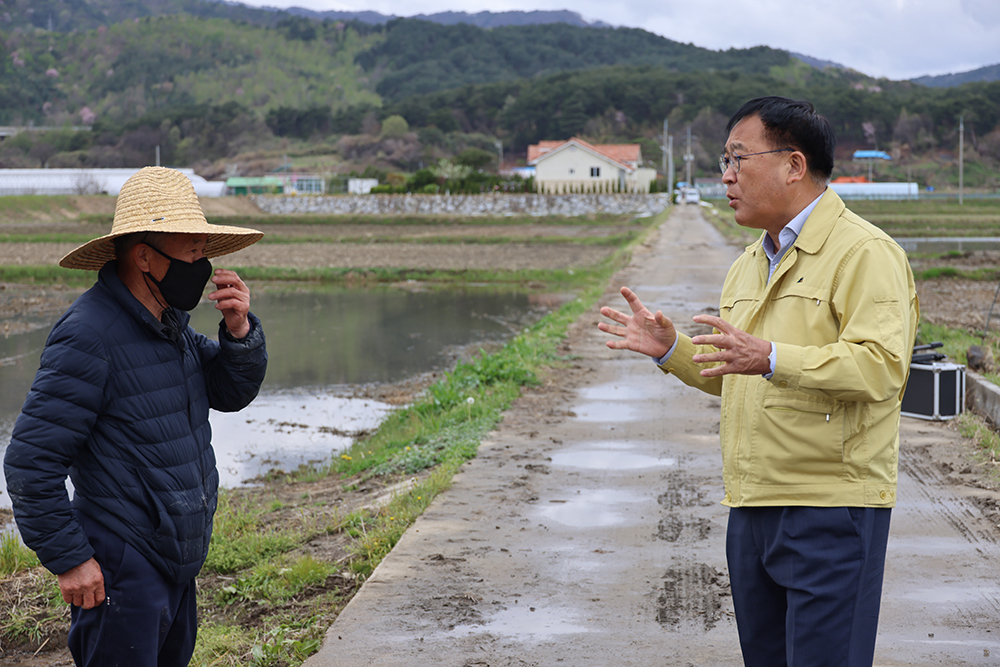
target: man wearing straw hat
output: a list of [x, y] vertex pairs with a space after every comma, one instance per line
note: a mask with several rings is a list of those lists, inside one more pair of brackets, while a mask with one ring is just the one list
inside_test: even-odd
[[[245, 248], [264, 236], [256, 230], [207, 224], [190, 180], [177, 170], [149, 166], [130, 177], [119, 194], [111, 233], [75, 249], [59, 262], [64, 267], [99, 271], [97, 284], [80, 297], [54, 326], [41, 357], [41, 365], [17, 422], [3, 464], [15, 517], [24, 541], [57, 577], [64, 600], [72, 605], [69, 646], [77, 665], [145, 667], [187, 666], [193, 651], [196, 632], [195, 578], [207, 555], [217, 501], [218, 478], [208, 419], [209, 409], [238, 412], [256, 397], [265, 373], [267, 357], [261, 323], [249, 310], [249, 290], [234, 271], [212, 268], [209, 259]], [[215, 290], [208, 295], [222, 315], [217, 342], [188, 327], [189, 311], [197, 304], [210, 278]], [[68, 475], [75, 491], [71, 502], [64, 483]]]

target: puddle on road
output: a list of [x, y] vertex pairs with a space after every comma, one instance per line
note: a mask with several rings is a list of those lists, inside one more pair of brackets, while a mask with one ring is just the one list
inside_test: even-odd
[[[899, 532], [890, 534], [888, 548], [890, 553], [894, 550], [914, 556], [937, 556], [953, 554], [956, 552], [956, 536], [942, 537], [920, 534], [915, 535], [901, 534], [902, 528], [893, 528]], [[926, 529], [926, 525], [919, 524], [910, 529], [906, 530], [918, 530]]]
[[454, 636], [465, 636], [484, 633], [515, 637], [530, 637], [537, 640], [549, 639], [560, 635], [584, 633], [589, 632], [588, 628], [575, 623], [571, 613], [562, 609], [548, 609], [517, 605], [499, 612], [482, 625], [465, 625], [456, 627], [447, 634]]
[[633, 513], [627, 512], [624, 506], [619, 512], [614, 506], [622, 506], [650, 500], [648, 497], [624, 491], [608, 489], [588, 489], [586, 494], [567, 499], [554, 499], [539, 509], [540, 514], [561, 524], [572, 527], [603, 527], [626, 524], [630, 520], [638, 520]]
[[600, 402], [589, 402], [576, 406], [572, 409], [578, 420], [587, 422], [616, 423], [635, 421], [642, 417], [637, 407], [629, 404]]
[[649, 398], [648, 392], [642, 391], [640, 387], [632, 386], [625, 384], [609, 383], [581, 388], [578, 393], [582, 398], [588, 401], [609, 401], [644, 400]]
[[949, 582], [945, 587], [908, 589], [901, 596], [906, 599], [918, 601], [930, 604], [965, 603], [980, 601], [992, 604], [1000, 595], [1000, 588], [978, 586], [974, 588], [964, 588], [956, 586], [957, 582]]
[[649, 455], [610, 450], [572, 450], [557, 453], [552, 455], [552, 464], [558, 466], [603, 470], [634, 470], [658, 467], [668, 467], [676, 465], [676, 458], [659, 458]]

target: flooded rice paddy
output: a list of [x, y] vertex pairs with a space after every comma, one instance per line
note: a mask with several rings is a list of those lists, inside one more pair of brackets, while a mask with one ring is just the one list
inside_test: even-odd
[[[292, 290], [271, 288], [255, 291], [252, 310], [261, 319], [267, 338], [269, 361], [267, 375], [258, 400], [239, 413], [212, 413], [213, 439], [223, 486], [231, 487], [253, 482], [254, 478], [274, 470], [285, 471], [325, 462], [358, 435], [374, 428], [393, 406], [362, 395], [379, 393], [358, 391], [361, 386], [401, 382], [428, 372], [449, 370], [461, 355], [497, 345], [543, 316], [566, 298], [479, 289], [434, 290], [384, 288], [376, 289], [325, 288]], [[0, 337], [0, 455], [6, 447], [15, 421], [35, 373], [48, 331], [58, 316], [36, 320], [29, 331]], [[220, 318], [212, 303], [203, 302], [192, 312], [192, 326], [200, 332], [215, 338]], [[6, 493], [0, 493], [0, 507], [11, 506]], [[6, 491], [0, 476], [0, 492]]]

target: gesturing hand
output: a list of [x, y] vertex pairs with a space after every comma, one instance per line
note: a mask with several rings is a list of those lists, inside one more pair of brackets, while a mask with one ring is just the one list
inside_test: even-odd
[[699, 363], [723, 362], [721, 364], [701, 371], [701, 377], [713, 377], [728, 374], [758, 375], [770, 373], [769, 355], [771, 350], [770, 342], [753, 336], [733, 326], [717, 316], [698, 315], [693, 318], [695, 322], [708, 325], [721, 332], [696, 336], [691, 339], [694, 345], [710, 345], [718, 349], [718, 352], [693, 355], [692, 362]]
[[601, 331], [620, 337], [620, 340], [613, 339], [606, 342], [607, 346], [612, 349], [626, 349], [658, 359], [668, 352], [676, 339], [676, 332], [672, 322], [659, 311], [654, 314], [645, 307], [634, 293], [628, 287], [621, 287], [621, 294], [626, 300], [632, 312], [631, 316], [608, 307], [602, 307], [600, 312], [604, 316], [624, 326], [613, 326], [603, 322], [597, 325]]
[[250, 292], [245, 284], [234, 271], [223, 269], [216, 269], [210, 280], [219, 288], [208, 295], [209, 300], [216, 301], [215, 308], [222, 312], [228, 331], [234, 338], [242, 339], [249, 333], [250, 327], [247, 316], [250, 310]]

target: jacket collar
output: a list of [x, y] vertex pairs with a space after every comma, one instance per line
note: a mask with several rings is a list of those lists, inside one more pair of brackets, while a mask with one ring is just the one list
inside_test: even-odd
[[147, 327], [160, 336], [169, 340], [176, 340], [187, 327], [190, 317], [190, 313], [171, 308], [177, 320], [176, 334], [171, 334], [171, 328], [156, 318], [152, 314], [131, 292], [118, 276], [117, 260], [111, 260], [106, 263], [98, 273], [98, 284], [108, 291], [120, 305], [133, 319]]
[[846, 208], [845, 204], [832, 188], [828, 187], [805, 223], [795, 245], [798, 249], [809, 254], [816, 254], [822, 247], [833, 230], [836, 222]]
[[[810, 254], [815, 254], [820, 250], [833, 230], [836, 221], [842, 214], [846, 207], [843, 201], [832, 188], [827, 187], [820, 200], [807, 219], [801, 231], [792, 247]], [[763, 242], [766, 230], [754, 243], [746, 247], [746, 251], [752, 254], [763, 253]]]

